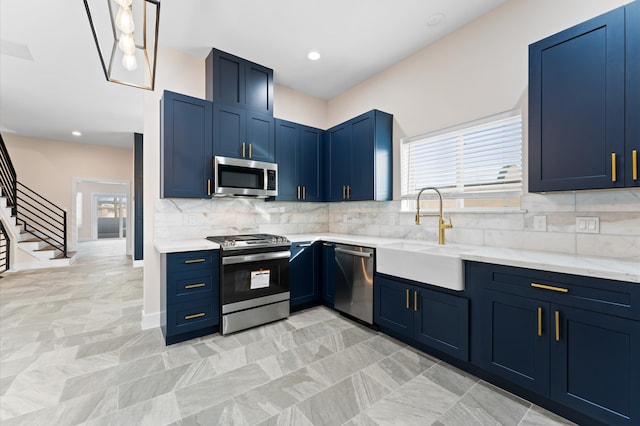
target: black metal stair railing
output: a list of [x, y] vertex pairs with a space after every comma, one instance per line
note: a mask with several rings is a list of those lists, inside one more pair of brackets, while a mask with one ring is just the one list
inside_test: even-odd
[[16, 218], [18, 225], [22, 226], [23, 230], [36, 238], [49, 244], [50, 248], [61, 252], [62, 256], [67, 257], [67, 213], [63, 209], [20, 182], [16, 178], [16, 173], [3, 140], [0, 134], [0, 185], [2, 189], [2, 196], [6, 197], [8, 206]]
[[10, 239], [9, 235], [4, 226], [4, 222], [0, 220], [0, 274], [4, 273], [9, 269], [10, 265]]

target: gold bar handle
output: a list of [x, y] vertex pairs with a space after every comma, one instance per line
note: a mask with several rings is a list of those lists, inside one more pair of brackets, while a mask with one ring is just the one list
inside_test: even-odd
[[202, 263], [206, 261], [206, 259], [202, 258], [200, 259], [189, 259], [184, 261], [185, 264]]
[[547, 290], [565, 293], [568, 293], [569, 290], [566, 288], [558, 287], [535, 283], [530, 283], [531, 287]]
[[252, 156], [252, 144], [249, 144], [249, 157], [251, 160]]
[[189, 315], [184, 317], [185, 320], [189, 320], [201, 317], [204, 317], [206, 314], [203, 312], [200, 313], [191, 315]]
[[560, 313], [559, 311], [555, 311], [555, 339], [556, 341], [560, 341]]
[[349, 184], [347, 187], [347, 199], [351, 199], [351, 187]]
[[418, 292], [416, 291], [414, 291], [414, 311], [417, 312], [418, 310]]
[[297, 186], [297, 198], [298, 200], [301, 199], [301, 187], [299, 186]]
[[200, 283], [196, 284], [193, 284], [185, 286], [185, 289], [190, 289], [204, 287], [205, 285], [205, 283]]
[[242, 156], [244, 159], [245, 155], [245, 144], [243, 141], [242, 146]]
[[406, 308], [409, 309], [410, 307], [410, 297], [409, 293], [410, 293], [409, 289], [406, 289]]
[[632, 150], [632, 177], [633, 181], [638, 180], [638, 159], [637, 150], [633, 149], [635, 150]]
[[211, 179], [208, 179], [207, 182], [207, 189], [208, 195], [211, 195]]
[[537, 310], [538, 317], [537, 318], [537, 332], [538, 336], [542, 336], [542, 307], [538, 307]]
[[305, 200], [306, 200], [306, 186], [302, 186], [302, 199]]
[[612, 177], [611, 175], [612, 182], [616, 182], [617, 180], [616, 161], [616, 155], [617, 154], [613, 153], [611, 155], [611, 171]]
[[347, 197], [346, 192], [346, 188], [348, 187], [344, 186], [343, 187], [343, 199], [346, 199]]

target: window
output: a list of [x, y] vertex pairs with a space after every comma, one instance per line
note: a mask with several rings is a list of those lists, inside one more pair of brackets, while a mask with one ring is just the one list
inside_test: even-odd
[[[407, 209], [414, 209], [416, 196], [420, 189], [426, 187], [435, 187], [440, 190], [445, 200], [445, 207], [452, 208], [519, 207], [522, 183], [522, 122], [520, 110], [493, 116], [470, 123], [401, 140], [401, 195], [405, 202], [403, 206]], [[421, 208], [436, 208], [438, 204], [432, 194], [424, 193], [425, 202], [421, 204]]]

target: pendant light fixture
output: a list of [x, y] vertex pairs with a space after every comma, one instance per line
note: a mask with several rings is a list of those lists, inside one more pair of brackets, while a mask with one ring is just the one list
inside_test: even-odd
[[84, 0], [85, 7], [104, 73], [107, 80], [113, 82], [149, 90], [154, 90], [159, 26], [160, 0]]

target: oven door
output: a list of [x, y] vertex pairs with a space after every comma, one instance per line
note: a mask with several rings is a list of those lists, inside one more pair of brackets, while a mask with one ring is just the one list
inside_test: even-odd
[[274, 251], [276, 252], [235, 254], [222, 257], [221, 280], [221, 298], [223, 306], [235, 303], [289, 292], [289, 263], [290, 251]]

